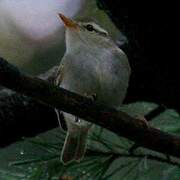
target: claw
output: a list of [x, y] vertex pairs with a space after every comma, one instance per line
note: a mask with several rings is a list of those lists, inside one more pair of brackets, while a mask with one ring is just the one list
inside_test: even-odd
[[89, 95], [86, 93], [84, 93], [84, 96], [92, 100], [93, 102], [97, 100], [97, 94], [96, 93]]
[[139, 115], [135, 118], [143, 122], [146, 127], [148, 128], [149, 127], [149, 123], [145, 117], [140, 115]]

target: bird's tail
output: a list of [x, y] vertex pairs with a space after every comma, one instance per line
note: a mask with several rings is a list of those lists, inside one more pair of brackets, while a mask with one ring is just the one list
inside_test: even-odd
[[89, 125], [85, 127], [85, 126], [82, 127], [75, 123], [72, 123], [70, 128], [69, 126], [68, 129], [66, 137], [63, 148], [61, 154], [61, 161], [65, 164], [66, 164], [73, 161], [81, 161], [84, 155], [86, 150], [87, 138], [88, 132], [90, 128], [90, 126]]

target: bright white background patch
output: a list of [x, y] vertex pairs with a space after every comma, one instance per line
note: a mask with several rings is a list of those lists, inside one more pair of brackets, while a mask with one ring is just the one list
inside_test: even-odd
[[63, 13], [67, 16], [71, 17], [75, 15], [78, 11], [81, 6], [82, 2], [86, 1], [84, 0], [0, 0], [0, 10], [4, 9], [3, 10], [13, 21], [17, 26], [21, 30], [26, 34], [32, 38], [35, 39], [40, 39], [45, 37], [55, 32], [62, 24], [58, 18], [57, 13], [59, 12]]

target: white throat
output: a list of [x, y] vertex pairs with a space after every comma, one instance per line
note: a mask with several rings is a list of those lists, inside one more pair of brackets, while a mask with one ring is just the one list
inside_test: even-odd
[[109, 39], [98, 37], [93, 39], [90, 37], [85, 37], [81, 35], [82, 34], [76, 32], [72, 32], [72, 31], [67, 29], [66, 32], [66, 53], [71, 54], [76, 54], [83, 51], [83, 52], [86, 56], [86, 54], [98, 55], [103, 53], [103, 51], [110, 51], [113, 46], [114, 48], [115, 44]]

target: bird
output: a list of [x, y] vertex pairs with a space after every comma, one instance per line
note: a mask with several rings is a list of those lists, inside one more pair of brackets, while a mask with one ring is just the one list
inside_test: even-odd
[[[86, 97], [90, 98], [94, 101], [116, 109], [121, 106], [126, 94], [128, 88], [131, 71], [127, 56], [116, 44], [112, 39], [107, 31], [98, 24], [93, 21], [76, 21], [71, 19], [60, 13], [58, 14], [65, 27], [65, 36], [66, 50], [64, 55], [59, 64], [56, 77], [54, 82], [57, 86]], [[85, 120], [68, 113], [56, 109], [56, 111], [60, 125], [61, 125], [60, 113], [62, 113], [66, 123], [67, 129], [66, 137], [64, 143], [61, 153], [61, 159], [62, 163], [67, 164], [71, 162], [80, 162], [83, 158], [86, 151], [88, 133], [92, 127], [92, 123], [90, 123]]]

